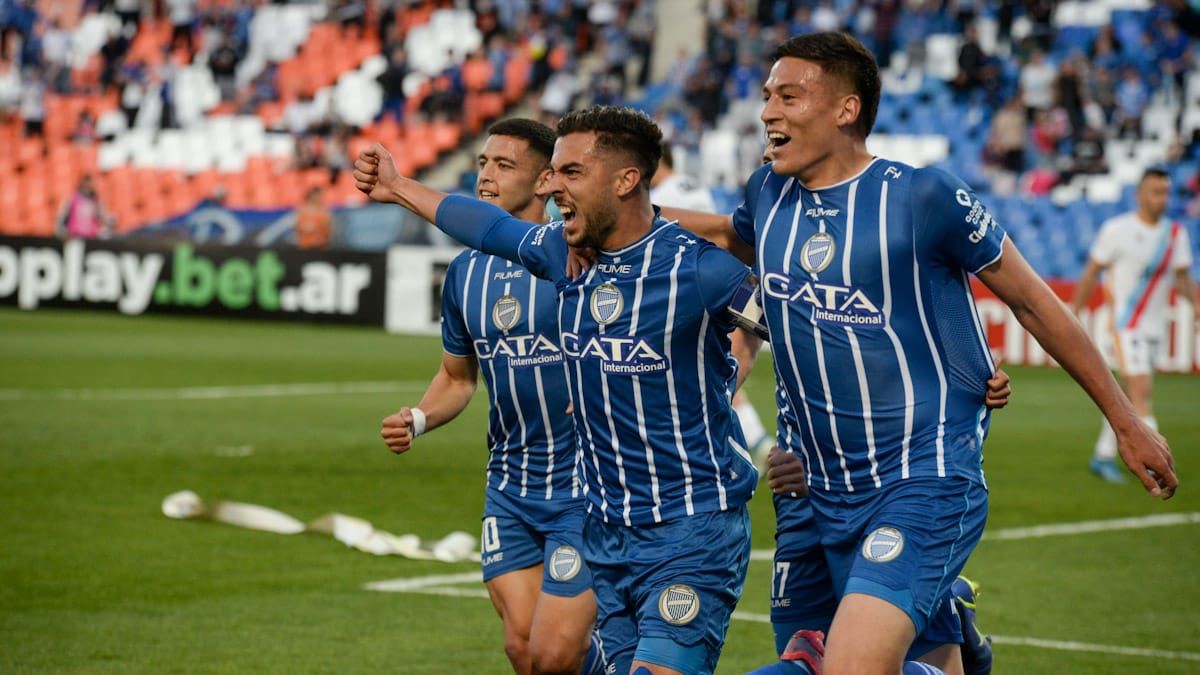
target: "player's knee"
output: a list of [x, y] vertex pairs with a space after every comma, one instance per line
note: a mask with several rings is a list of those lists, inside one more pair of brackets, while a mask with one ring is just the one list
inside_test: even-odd
[[519, 664], [528, 664], [531, 656], [530, 649], [530, 643], [528, 637], [506, 631], [504, 646], [505, 652], [510, 662], [516, 666]]
[[897, 659], [884, 658], [879, 654], [874, 654], [867, 650], [834, 650], [826, 652], [822, 666], [822, 675], [893, 675], [899, 672], [902, 666], [902, 661]]
[[548, 642], [535, 642], [530, 646], [532, 662], [532, 671], [534, 675], [572, 675], [578, 671], [581, 664], [583, 654], [567, 645], [562, 641], [552, 641]]

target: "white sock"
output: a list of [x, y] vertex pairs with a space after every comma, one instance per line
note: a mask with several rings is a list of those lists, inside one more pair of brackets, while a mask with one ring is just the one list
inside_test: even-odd
[[1117, 452], [1117, 443], [1115, 434], [1106, 418], [1102, 422], [1102, 428], [1098, 439], [1094, 448], [1094, 457], [1097, 459], [1111, 461], [1115, 459]]
[[766, 432], [757, 412], [751, 403], [748, 400], [734, 408], [742, 428], [747, 443], [750, 449], [752, 449], [762, 442]]

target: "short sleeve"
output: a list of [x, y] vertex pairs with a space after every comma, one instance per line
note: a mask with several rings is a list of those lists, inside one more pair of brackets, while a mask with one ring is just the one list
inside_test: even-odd
[[1193, 261], [1192, 248], [1187, 228], [1183, 225], [1179, 224], [1178, 238], [1175, 244], [1171, 264], [1172, 269], [1190, 269]]
[[566, 278], [568, 247], [564, 238], [562, 223], [556, 222], [537, 227], [529, 231], [521, 241], [517, 251], [520, 259], [516, 262], [528, 268], [536, 276], [558, 284]]
[[754, 172], [747, 181], [743, 193], [743, 201], [735, 210], [732, 216], [733, 226], [736, 233], [742, 241], [752, 246], [756, 244], [755, 233], [755, 214], [757, 210], [757, 201], [766, 181], [772, 172], [769, 164], [761, 167]]
[[1108, 266], [1114, 261], [1118, 254], [1116, 221], [1110, 220], [1103, 224], [1094, 241], [1089, 252], [1089, 258], [1102, 266]]
[[443, 348], [449, 354], [461, 357], [468, 357], [474, 354], [472, 341], [464, 318], [463, 309], [461, 305], [463, 281], [463, 265], [470, 253], [455, 259], [448, 268], [443, 284], [441, 299], [441, 325]]
[[927, 168], [916, 170], [912, 179], [914, 218], [925, 245], [932, 247], [944, 261], [972, 273], [977, 273], [997, 261], [1001, 255], [1005, 232], [972, 190], [960, 180], [943, 171]]
[[696, 255], [696, 268], [697, 282], [702, 301], [710, 314], [723, 317], [736, 291], [750, 273], [749, 268], [731, 254], [711, 244], [702, 243]]

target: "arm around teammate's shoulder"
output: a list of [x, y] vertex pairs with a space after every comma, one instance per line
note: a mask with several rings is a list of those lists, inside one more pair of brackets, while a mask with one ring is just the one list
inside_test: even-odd
[[1003, 255], [991, 264], [978, 272], [979, 279], [1011, 308], [1018, 320], [1042, 346], [1085, 390], [1108, 419], [1118, 438], [1118, 449], [1127, 466], [1142, 482], [1146, 490], [1156, 497], [1171, 498], [1178, 484], [1171, 453], [1165, 439], [1142, 421], [1111, 375], [1103, 358], [1078, 321], [1028, 264], [1010, 240], [1005, 238]]
[[727, 309], [737, 290], [751, 273], [748, 267], [727, 251], [705, 242], [698, 243], [701, 248], [697, 251], [695, 271], [698, 288], [705, 308], [713, 315], [724, 319]]
[[667, 220], [676, 221], [679, 226], [731, 253], [744, 262], [750, 265], [754, 260], [753, 247], [743, 242], [734, 230], [733, 220], [731, 216], [671, 207], [661, 207], [661, 216]]

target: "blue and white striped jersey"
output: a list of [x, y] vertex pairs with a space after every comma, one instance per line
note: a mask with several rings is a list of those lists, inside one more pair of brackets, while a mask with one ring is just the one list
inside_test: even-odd
[[782, 404], [795, 405], [793, 415], [781, 415], [780, 440], [804, 456], [813, 489], [844, 491], [871, 489], [910, 477], [959, 476], [982, 482], [981, 448], [990, 420], [984, 401], [987, 380], [995, 371], [967, 278], [998, 259], [1005, 234], [967, 186], [944, 172], [876, 159], [857, 177], [814, 191], [764, 165], [747, 182], [744, 202], [734, 214], [734, 227], [742, 239], [755, 245], [766, 323], [771, 334]]
[[574, 427], [566, 412], [570, 399], [559, 342], [557, 318], [558, 299], [554, 286], [506, 260], [468, 250], [457, 257], [448, 267], [442, 293], [442, 332], [444, 349], [451, 355], [476, 358], [490, 395], [488, 486], [522, 498], [561, 499], [579, 498]]
[[[577, 281], [566, 278], [567, 247], [560, 222], [541, 226], [515, 219], [498, 208], [466, 198], [448, 197], [437, 210], [437, 225], [469, 244], [524, 265], [537, 276], [553, 281], [558, 291], [558, 323], [571, 386], [584, 490], [591, 514], [629, 526], [654, 524], [698, 513], [732, 509], [747, 502], [758, 479], [730, 404], [737, 364], [730, 355], [726, 306], [750, 271], [728, 253], [658, 218], [648, 236], [617, 251], [602, 251], [596, 264]], [[469, 232], [446, 225], [457, 222], [475, 223]]]

